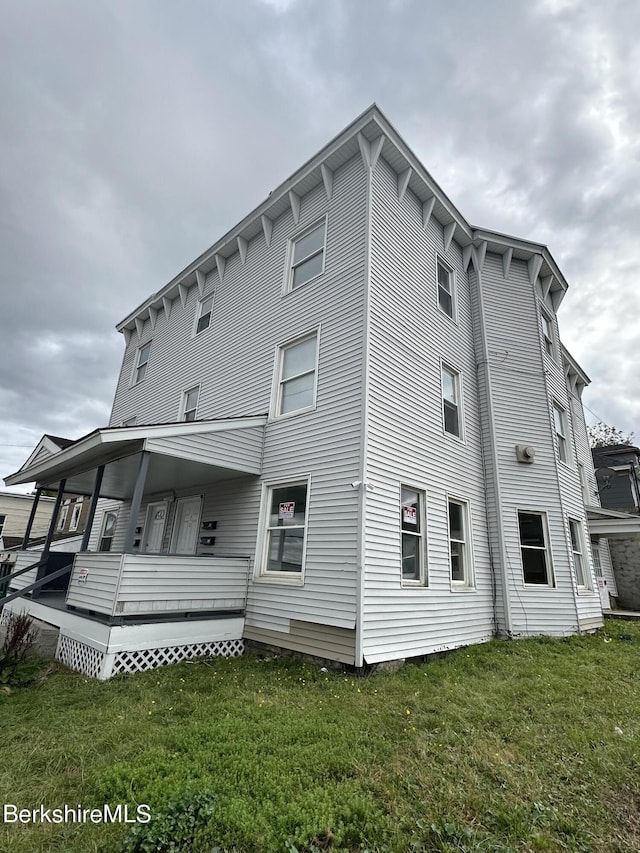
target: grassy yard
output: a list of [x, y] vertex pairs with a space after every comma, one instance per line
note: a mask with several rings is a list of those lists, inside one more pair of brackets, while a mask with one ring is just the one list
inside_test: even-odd
[[[149, 804], [153, 818], [145, 838], [124, 840], [132, 828], [124, 825], [0, 824], [0, 849], [6, 853], [181, 850], [169, 841], [189, 837], [184, 850], [252, 852], [367, 851], [378, 853], [414, 851], [640, 851], [640, 624], [610, 620], [605, 633], [562, 640], [499, 641], [462, 650], [421, 666], [407, 665], [400, 673], [356, 677], [285, 659], [209, 660], [98, 683], [59, 669], [49, 670], [38, 683], [0, 697], [0, 800], [23, 808]], [[194, 838], [186, 801], [205, 802]]]

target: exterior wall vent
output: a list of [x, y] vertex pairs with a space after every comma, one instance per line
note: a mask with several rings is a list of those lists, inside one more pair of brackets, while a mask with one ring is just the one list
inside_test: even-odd
[[516, 457], [518, 462], [529, 464], [533, 463], [535, 458], [535, 449], [532, 445], [519, 444], [515, 446]]

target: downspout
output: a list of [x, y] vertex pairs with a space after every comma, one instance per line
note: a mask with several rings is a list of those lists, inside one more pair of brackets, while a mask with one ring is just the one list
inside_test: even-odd
[[[484, 302], [482, 292], [482, 269], [485, 253], [482, 253], [482, 261], [479, 261], [478, 254], [474, 247], [472, 254], [473, 262], [476, 273], [477, 307], [477, 319], [480, 338], [480, 358], [476, 365], [479, 387], [484, 385], [487, 412], [488, 452], [493, 472], [493, 481], [491, 485], [485, 476], [485, 493], [487, 497], [493, 485], [496, 519], [496, 536], [498, 541], [499, 563], [502, 591], [505, 632], [510, 638], [513, 634], [508, 582], [508, 563], [506, 547], [502, 526], [502, 503], [499, 474], [497, 441], [495, 429], [494, 410], [489, 360], [489, 355], [485, 316]], [[492, 558], [492, 569], [495, 575], [495, 565]], [[480, 421], [482, 429], [482, 417]], [[488, 532], [491, 537], [489, 527]]]

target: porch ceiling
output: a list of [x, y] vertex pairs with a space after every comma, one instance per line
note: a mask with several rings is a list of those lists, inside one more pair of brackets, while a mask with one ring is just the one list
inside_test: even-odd
[[640, 539], [640, 516], [633, 515], [599, 508], [587, 508], [588, 525], [590, 536], [601, 537], [609, 539], [624, 538]]
[[149, 494], [199, 486], [223, 479], [260, 474], [265, 416], [99, 430], [73, 443], [68, 447], [4, 479], [7, 485], [34, 482], [45, 488], [56, 488], [61, 479], [66, 479], [66, 492], [91, 495], [99, 465], [105, 465], [100, 496], [117, 499], [127, 499], [132, 497], [142, 451], [150, 452], [145, 492]]

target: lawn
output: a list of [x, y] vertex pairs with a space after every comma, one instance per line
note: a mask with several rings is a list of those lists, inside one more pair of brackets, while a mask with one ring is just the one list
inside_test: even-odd
[[99, 683], [51, 666], [34, 684], [0, 696], [0, 800], [20, 808], [103, 807], [149, 805], [152, 819], [137, 838], [127, 824], [0, 824], [0, 849], [6, 853], [181, 850], [200, 852], [287, 853], [331, 850], [388, 853], [411, 851], [640, 851], [640, 623], [607, 621], [606, 632], [563, 640], [498, 641], [461, 650], [425, 664], [405, 666], [400, 672], [359, 677], [284, 658], [213, 659]]

